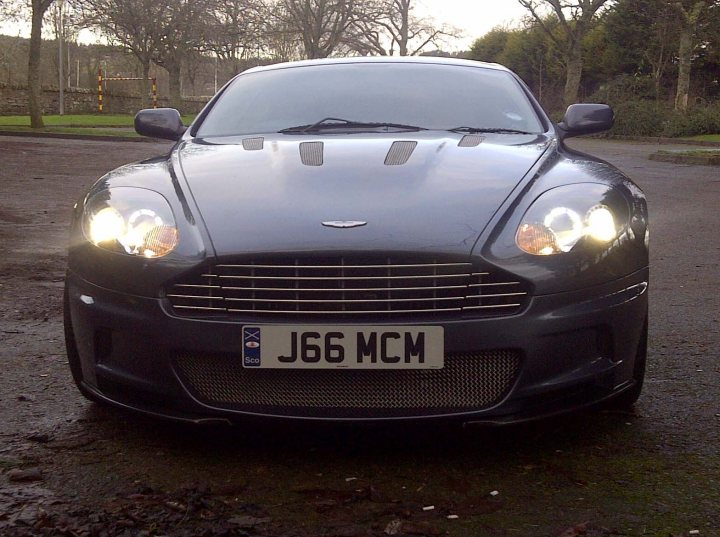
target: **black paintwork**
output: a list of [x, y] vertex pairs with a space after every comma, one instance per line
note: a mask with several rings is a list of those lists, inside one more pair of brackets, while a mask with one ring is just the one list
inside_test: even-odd
[[614, 125], [614, 112], [610, 106], [602, 104], [594, 104], [584, 103], [571, 105], [567, 110], [565, 116], [558, 126], [564, 138], [607, 131]]
[[[193, 134], [206, 112], [201, 113], [168, 155], [118, 168], [100, 179], [78, 205], [72, 227], [69, 261], [70, 307], [87, 389], [101, 396], [140, 409], [176, 416], [228, 416], [198, 404], [178, 384], [169, 359], [171, 351], [183, 348], [229, 353], [238, 347], [241, 322], [208, 322], [175, 318], [162, 298], [164, 285], [210, 260], [258, 254], [430, 253], [495, 265], [531, 283], [534, 299], [526, 313], [510, 318], [445, 323], [449, 352], [516, 346], [526, 355], [524, 371], [514, 391], [500, 408], [473, 418], [510, 421], [544, 413], [526, 399], [589, 383], [603, 385], [603, 396], [586, 396], [585, 402], [598, 400], [630, 385], [634, 356], [647, 312], [647, 206], [641, 190], [611, 164], [567, 149], [562, 138], [611, 124], [611, 110], [601, 105], [570, 107], [563, 126], [555, 128], [528, 91], [528, 97], [548, 130], [540, 135], [483, 133], [481, 143], [462, 147], [463, 134], [441, 131], [341, 134], [329, 132], [297, 135], [285, 134], [199, 139]], [[524, 213], [543, 192], [570, 183], [593, 194], [611, 189], [626, 203], [631, 222], [618, 241], [602, 249], [583, 249], [549, 257], [525, 254], [515, 245], [515, 232]], [[79, 224], [84, 201], [100, 190], [120, 186], [137, 186], [160, 192], [171, 205], [181, 237], [179, 248], [165, 258], [148, 260], [102, 250], [88, 243]], [[145, 111], [138, 114], [139, 132], [168, 138], [181, 130], [170, 111]], [[119, 350], [110, 362], [97, 366], [92, 343], [98, 326], [112, 329]], [[172, 393], [166, 407], [119, 396], [117, 389], [125, 384], [144, 393]], [[386, 158], [395, 141], [416, 142], [407, 163], [387, 166]], [[307, 166], [301, 157], [299, 144], [309, 142], [322, 147], [322, 165]], [[587, 348], [574, 358], [556, 349], [583, 332], [589, 335], [579, 343]], [[360, 220], [369, 224], [353, 229], [337, 229], [321, 226], [327, 220]], [[611, 357], [593, 339], [603, 332], [610, 341]], [[82, 293], [98, 298], [92, 307], [78, 301]], [[434, 59], [407, 60], [436, 63], [469, 63]], [[548, 360], [545, 353], [559, 353], [555, 360]], [[565, 410], [577, 404], [559, 404]]]
[[140, 135], [175, 141], [180, 139], [186, 130], [182, 122], [181, 116], [177, 110], [169, 108], [152, 109], [142, 110], [136, 114], [134, 121], [134, 125], [136, 132]]

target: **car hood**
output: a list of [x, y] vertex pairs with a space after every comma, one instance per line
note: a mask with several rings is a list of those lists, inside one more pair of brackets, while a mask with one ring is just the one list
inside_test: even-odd
[[[248, 253], [323, 251], [425, 251], [469, 254], [482, 231], [516, 186], [548, 148], [550, 138], [537, 135], [510, 135], [464, 136], [451, 133], [384, 134], [338, 135], [323, 137], [277, 135], [260, 138], [193, 139], [181, 143], [177, 149], [181, 168], [198, 206], [218, 256]], [[351, 221], [368, 222], [365, 226], [348, 229], [327, 228], [321, 224], [330, 221]]]

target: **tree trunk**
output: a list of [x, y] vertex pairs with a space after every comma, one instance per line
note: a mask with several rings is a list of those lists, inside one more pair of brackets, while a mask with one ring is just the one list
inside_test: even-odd
[[150, 68], [150, 59], [143, 59], [142, 64], [142, 75], [143, 79], [141, 82], [141, 105], [143, 109], [149, 108], [148, 104], [149, 100], [150, 88], [149, 74]]
[[680, 41], [678, 65], [679, 70], [676, 96], [675, 101], [675, 109], [683, 112], [687, 110], [689, 97], [690, 81], [693, 46], [693, 28], [687, 27], [682, 30]]
[[409, 17], [410, 1], [405, 1], [400, 4], [401, 14], [401, 29], [399, 43], [399, 52], [400, 56], [408, 56], [409, 32]]
[[571, 45], [571, 49], [568, 53], [567, 61], [566, 82], [564, 93], [564, 105], [568, 106], [577, 102], [583, 67], [582, 46], [582, 41], [580, 39]]
[[40, 66], [41, 68], [41, 56], [42, 40], [41, 36], [44, 11], [39, 0], [33, 0], [32, 5], [32, 20], [30, 44], [28, 67], [28, 110], [30, 117], [31, 128], [43, 128], [42, 109], [41, 97], [42, 91]]
[[169, 75], [169, 92], [170, 106], [179, 110], [182, 109], [181, 82], [181, 66], [179, 61], [172, 60], [174, 61], [169, 62], [164, 66]]

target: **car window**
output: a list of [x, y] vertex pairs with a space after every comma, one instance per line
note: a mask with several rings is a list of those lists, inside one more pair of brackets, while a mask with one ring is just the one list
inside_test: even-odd
[[200, 126], [197, 135], [203, 137], [271, 133], [302, 125], [312, 125], [325, 118], [340, 118], [357, 122], [402, 124], [437, 130], [461, 127], [504, 129], [539, 132], [544, 130], [534, 109], [518, 82], [507, 72], [488, 68], [430, 64], [372, 63], [350, 63], [307, 66], [263, 71], [240, 76], [229, 86], [210, 111]]

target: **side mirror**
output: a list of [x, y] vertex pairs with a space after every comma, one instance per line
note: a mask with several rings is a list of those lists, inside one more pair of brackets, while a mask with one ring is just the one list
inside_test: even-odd
[[574, 104], [569, 106], [562, 121], [557, 125], [562, 132], [563, 137], [569, 137], [602, 132], [611, 129], [614, 123], [614, 112], [610, 106], [602, 104]]
[[159, 108], [157, 109], [145, 109], [138, 112], [134, 119], [134, 126], [137, 133], [143, 136], [165, 139], [176, 141], [183, 135], [186, 129], [182, 122], [181, 116], [177, 110], [172, 108]]

